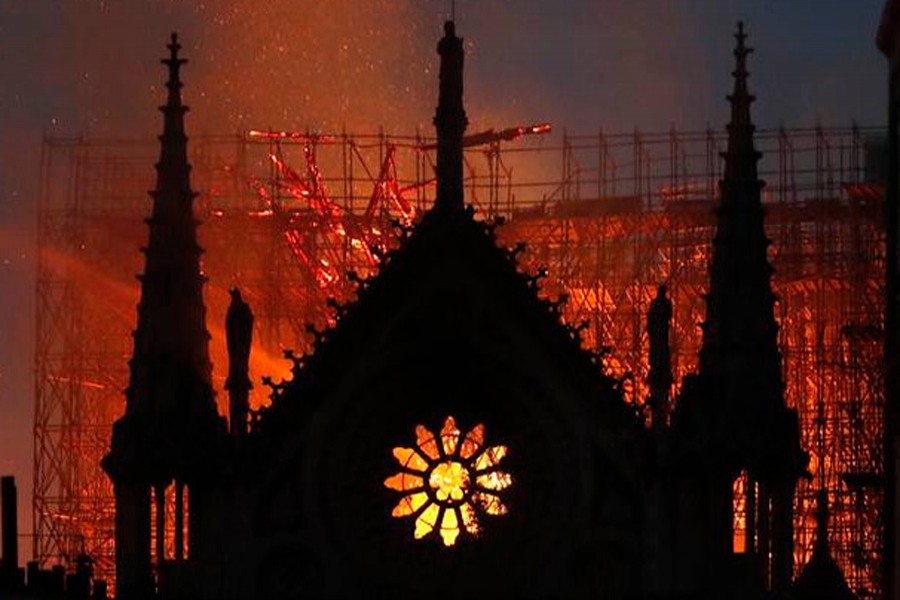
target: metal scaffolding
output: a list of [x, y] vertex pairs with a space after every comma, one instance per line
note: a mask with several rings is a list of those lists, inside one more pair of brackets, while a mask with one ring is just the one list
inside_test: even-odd
[[[676, 395], [682, 377], [696, 366], [718, 182], [725, 134], [711, 131], [527, 137], [529, 127], [474, 137], [465, 158], [467, 200], [486, 218], [504, 217], [498, 236], [505, 245], [528, 244], [520, 256], [525, 270], [547, 269], [541, 293], [567, 296], [565, 318], [584, 325], [585, 345], [607, 351], [604, 367], [625, 380], [628, 400], [642, 406], [647, 394], [646, 312], [660, 282], [666, 282], [675, 307], [671, 341]], [[854, 590], [862, 596], [877, 596], [880, 553], [881, 353], [884, 242], [881, 221], [883, 194], [873, 145], [884, 133], [878, 129], [818, 129], [759, 131], [756, 142], [764, 156], [760, 165], [773, 263], [787, 399], [799, 411], [804, 445], [812, 454], [810, 479], [801, 483], [796, 510], [796, 560], [802, 566], [813, 549], [815, 494], [823, 480], [833, 506], [830, 533], [833, 552]], [[322, 328], [332, 320], [334, 302], [351, 299], [348, 271], [364, 277], [375, 272], [379, 256], [397, 240], [396, 221], [408, 223], [429, 206], [434, 195], [432, 140], [411, 136], [256, 132], [244, 136], [197, 137], [192, 143], [193, 185], [201, 194], [197, 206], [204, 257], [216, 389], [222, 390], [227, 362], [222, 327], [230, 287], [238, 284], [257, 316], [252, 376], [286, 377], [290, 363], [278, 359], [287, 347], [303, 351], [310, 339], [307, 324]], [[113, 576], [113, 505], [110, 484], [99, 469], [113, 419], [122, 412], [138, 288], [134, 275], [142, 269], [138, 248], [144, 241], [156, 146], [151, 142], [47, 139], [44, 143], [39, 221], [34, 490], [35, 557], [43, 563], [71, 562], [82, 549], [95, 558], [99, 576]], [[258, 384], [250, 401], [257, 406], [267, 401]]]

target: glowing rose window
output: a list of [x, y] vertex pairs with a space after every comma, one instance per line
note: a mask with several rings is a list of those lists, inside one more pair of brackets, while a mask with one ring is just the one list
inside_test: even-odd
[[499, 464], [507, 453], [507, 446], [484, 446], [484, 425], [478, 424], [462, 437], [453, 417], [447, 417], [438, 438], [422, 425], [415, 427], [416, 444], [415, 448], [397, 447], [392, 450], [402, 470], [384, 481], [384, 486], [401, 493], [402, 497], [391, 513], [394, 518], [414, 517], [415, 521], [414, 537], [419, 540], [437, 530], [445, 546], [453, 546], [463, 529], [473, 536], [478, 536], [480, 529], [479, 518], [482, 514], [503, 515], [508, 511], [501, 499], [502, 492], [512, 484], [512, 476], [500, 470]]

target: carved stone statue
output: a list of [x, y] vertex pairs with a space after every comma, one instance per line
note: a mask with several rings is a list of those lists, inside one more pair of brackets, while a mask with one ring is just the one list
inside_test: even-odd
[[242, 298], [239, 290], [235, 287], [230, 291], [231, 301], [226, 317], [226, 335], [229, 360], [229, 372], [225, 385], [229, 393], [230, 409], [230, 427], [232, 434], [246, 434], [249, 406], [249, 391], [252, 387], [249, 375], [249, 358], [251, 349], [254, 318], [249, 306]]
[[651, 303], [647, 317], [647, 327], [649, 338], [649, 361], [650, 367], [649, 376], [650, 396], [648, 400], [651, 410], [653, 427], [658, 428], [664, 426], [668, 417], [669, 399], [669, 393], [673, 380], [669, 341], [669, 333], [672, 316], [672, 301], [666, 297], [666, 285], [660, 285], [655, 298]]

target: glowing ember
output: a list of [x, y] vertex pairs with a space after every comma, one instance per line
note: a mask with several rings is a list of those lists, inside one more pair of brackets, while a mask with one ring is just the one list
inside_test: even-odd
[[379, 219], [386, 222], [393, 219], [405, 226], [410, 226], [416, 217], [416, 208], [403, 195], [430, 184], [433, 180], [401, 187], [397, 176], [394, 145], [388, 146], [377, 178], [372, 177], [373, 191], [363, 214], [357, 214], [337, 202], [330, 196], [316, 158], [316, 150], [319, 145], [333, 143], [336, 138], [326, 135], [252, 130], [247, 133], [249, 139], [301, 140], [306, 168], [296, 171], [284, 159], [280, 146], [268, 155], [277, 176], [271, 188], [258, 181], [252, 184], [265, 210], [252, 212], [255, 217], [274, 217], [292, 253], [317, 287], [331, 297], [346, 299], [351, 289], [340, 265], [354, 263], [364, 274], [373, 272], [379, 263], [379, 257], [397, 242], [395, 233], [378, 225]]
[[463, 528], [474, 538], [480, 531], [478, 511], [494, 516], [506, 514], [508, 510], [497, 493], [511, 486], [513, 481], [509, 474], [498, 470], [499, 462], [508, 454], [505, 446], [484, 447], [484, 425], [477, 425], [464, 436], [456, 426], [455, 419], [451, 416], [446, 418], [439, 437], [434, 436], [425, 426], [419, 425], [415, 428], [416, 448], [394, 448], [393, 454], [403, 470], [385, 480], [384, 486], [404, 494], [391, 513], [394, 518], [415, 517], [414, 538], [420, 539], [437, 530], [445, 546], [454, 545]]

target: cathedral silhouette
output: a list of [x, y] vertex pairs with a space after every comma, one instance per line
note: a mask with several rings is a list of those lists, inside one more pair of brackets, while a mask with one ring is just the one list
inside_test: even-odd
[[[355, 300], [339, 308], [336, 326], [317, 333], [312, 353], [293, 356], [293, 377], [272, 387], [271, 405], [256, 412], [247, 406], [253, 313], [235, 289], [228, 318], [230, 424], [219, 415], [214, 404], [200, 262], [187, 151], [178, 39], [170, 42], [168, 93], [145, 263], [125, 413], [116, 423], [104, 468], [114, 483], [116, 504], [116, 596], [125, 599], [449, 598], [457, 597], [650, 599], [851, 598], [826, 544], [827, 500], [820, 507], [820, 538], [813, 560], [794, 583], [792, 516], [795, 486], [807, 469], [796, 413], [785, 404], [759, 178], [746, 65], [749, 52], [742, 24], [738, 27], [728, 146], [713, 248], [699, 371], [684, 381], [680, 397], [672, 403], [668, 332], [673, 310], [662, 285], [648, 315], [652, 427], [623, 399], [622, 382], [603, 373], [601, 357], [582, 348], [578, 327], [562, 322], [560, 304], [539, 297], [540, 279], [519, 270], [515, 252], [498, 246], [493, 224], [477, 219], [463, 191], [463, 136], [468, 123], [463, 104], [463, 44], [450, 21], [438, 46], [441, 63], [437, 113], [437, 191], [435, 204], [382, 260], [378, 275], [359, 283]], [[735, 515], [733, 497], [736, 480], [744, 482], [743, 514]], [[744, 523], [744, 548], [734, 548], [734, 521]]]

